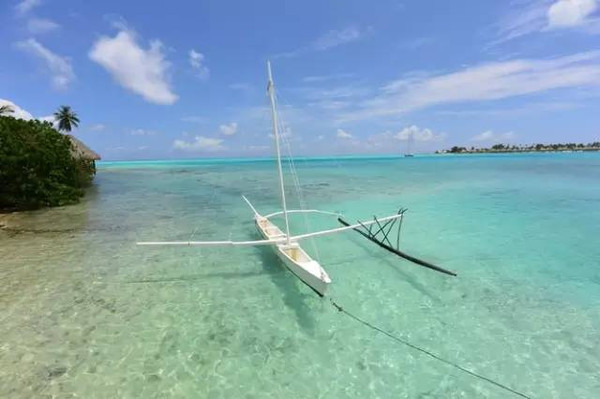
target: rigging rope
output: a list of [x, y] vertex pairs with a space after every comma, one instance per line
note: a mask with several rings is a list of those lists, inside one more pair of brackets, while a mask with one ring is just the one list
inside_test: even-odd
[[528, 395], [511, 388], [497, 381], [474, 372], [449, 360], [443, 358], [431, 352], [395, 335], [376, 326], [346, 310], [331, 298], [330, 299], [331, 304], [338, 310], [356, 321], [373, 330], [385, 335], [395, 341], [429, 356], [439, 361], [455, 368], [476, 378], [480, 379], [523, 398], [530, 399], [532, 398]]
[[[289, 169], [299, 202], [299, 206], [301, 210], [307, 210], [307, 205], [304, 196], [303, 196], [300, 183], [291, 149], [291, 146], [286, 133], [286, 126], [283, 115], [279, 111], [279, 127], [281, 132], [280, 137], [284, 145], [287, 152]], [[319, 263], [321, 262], [317, 244], [313, 237], [310, 240], [316, 258]], [[302, 213], [306, 231], [312, 231], [308, 217], [306, 213]], [[275, 93], [275, 103], [279, 105], [279, 96], [277, 90]]]

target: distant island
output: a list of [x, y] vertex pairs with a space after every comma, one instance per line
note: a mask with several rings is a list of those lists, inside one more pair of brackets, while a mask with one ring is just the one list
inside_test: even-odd
[[509, 153], [532, 152], [553, 152], [596, 151], [600, 151], [600, 142], [587, 143], [589, 144], [577, 143], [540, 144], [523, 145], [496, 144], [488, 148], [480, 148], [472, 146], [470, 148], [458, 146], [454, 146], [447, 150], [440, 150], [436, 151], [437, 154], [444, 153], [465, 153], [469, 154], [476, 153]]

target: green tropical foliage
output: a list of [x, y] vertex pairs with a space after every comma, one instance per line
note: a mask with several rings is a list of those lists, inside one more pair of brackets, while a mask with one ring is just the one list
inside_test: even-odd
[[[501, 153], [524, 152], [545, 152], [568, 151], [600, 151], [600, 142], [585, 143], [571, 143], [537, 144], [525, 145], [495, 144], [488, 148], [481, 148], [471, 147], [469, 151], [464, 147], [455, 146], [447, 150], [441, 151], [443, 153]], [[436, 151], [436, 153], [440, 153], [440, 151]]]
[[26, 121], [3, 115], [0, 119], [0, 210], [17, 210], [34, 209], [47, 206], [58, 206], [77, 202], [84, 193], [83, 188], [90, 183], [95, 173], [94, 161], [82, 159], [76, 159], [72, 156], [70, 139], [54, 129], [50, 123], [37, 120]]
[[465, 152], [467, 151], [465, 147], [454, 146], [447, 152], [456, 153], [460, 153]]
[[57, 111], [54, 114], [55, 121], [58, 123], [58, 131], [70, 132], [73, 127], [77, 127], [79, 123], [79, 120], [76, 113], [72, 110], [70, 106], [63, 106], [65, 105], [59, 107]]

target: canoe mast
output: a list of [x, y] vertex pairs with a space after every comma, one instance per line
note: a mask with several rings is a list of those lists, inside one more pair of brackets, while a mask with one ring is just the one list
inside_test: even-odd
[[279, 180], [280, 184], [281, 198], [286, 230], [286, 241], [288, 245], [290, 242], [290, 234], [288, 217], [282, 169], [281, 160], [281, 156], [279, 134], [277, 112], [276, 113], [275, 101], [274, 84], [272, 74], [270, 61], [267, 61], [268, 79], [267, 91], [270, 99], [273, 134], [275, 138], [277, 162]]

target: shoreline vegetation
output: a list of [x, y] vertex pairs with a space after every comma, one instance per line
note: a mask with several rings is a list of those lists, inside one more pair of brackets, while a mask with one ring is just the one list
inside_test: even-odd
[[453, 153], [478, 154], [481, 153], [503, 153], [548, 152], [575, 152], [596, 151], [600, 151], [600, 142], [586, 143], [588, 144], [578, 143], [537, 144], [524, 145], [496, 144], [488, 148], [485, 147], [481, 148], [472, 146], [470, 148], [458, 146], [453, 146], [452, 148], [445, 150], [439, 150], [435, 152], [436, 154]]
[[54, 128], [52, 123], [47, 121], [18, 119], [11, 116], [13, 112], [10, 107], [2, 106], [0, 110], [0, 213], [5, 213], [78, 203], [85, 193], [85, 188], [91, 184], [96, 172], [95, 161], [101, 157], [91, 150], [82, 142], [68, 133], [80, 123], [76, 114], [67, 106], [60, 107], [54, 115], [59, 131]]

